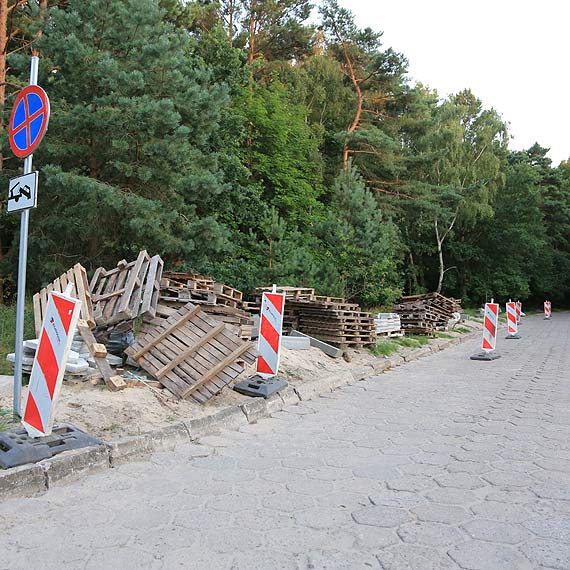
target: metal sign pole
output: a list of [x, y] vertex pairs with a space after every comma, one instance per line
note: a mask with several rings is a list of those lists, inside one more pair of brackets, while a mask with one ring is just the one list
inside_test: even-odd
[[[28, 241], [29, 209], [21, 211], [18, 277], [16, 320], [15, 349], [14, 382], [14, 395], [13, 410], [14, 416], [21, 417], [22, 362], [23, 358], [23, 347], [25, 303], [27, 257]], [[36, 56], [31, 56], [29, 85], [37, 85], [38, 76], [39, 58]], [[32, 171], [32, 163], [33, 155], [30, 155], [24, 159], [24, 174], [30, 174]]]

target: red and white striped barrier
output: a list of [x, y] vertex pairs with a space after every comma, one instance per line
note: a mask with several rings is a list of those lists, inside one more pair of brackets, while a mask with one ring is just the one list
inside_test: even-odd
[[484, 324], [483, 329], [482, 349], [485, 351], [493, 351], [496, 346], [499, 304], [491, 302], [485, 304]]
[[81, 301], [63, 294], [51, 292], [46, 309], [38, 346], [30, 378], [29, 389], [22, 423], [31, 437], [38, 437], [50, 435], [53, 423], [53, 414], [61, 386], [68, 356], [79, 317]]
[[520, 323], [521, 319], [522, 309], [522, 302], [518, 301], [516, 303], [516, 307], [517, 323]]
[[275, 376], [278, 372], [282, 331], [282, 327], [285, 299], [285, 294], [273, 292], [271, 293], [263, 293], [262, 299], [260, 319], [260, 327], [258, 345], [257, 374], [262, 377], [266, 378]]
[[517, 314], [516, 303], [511, 301], [506, 303], [507, 319], [507, 339], [519, 339], [518, 330]]
[[545, 301], [544, 304], [544, 309], [545, 319], [550, 319], [551, 317], [551, 302], [549, 301]]

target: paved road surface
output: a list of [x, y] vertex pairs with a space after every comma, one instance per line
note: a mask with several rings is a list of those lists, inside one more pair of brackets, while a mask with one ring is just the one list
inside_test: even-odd
[[6, 501], [0, 505], [0, 569], [57, 570], [285, 569], [486, 570], [570, 569], [570, 315], [555, 314], [551, 323], [534, 316], [521, 326], [522, 341], [499, 341], [500, 360], [490, 363], [469, 361], [478, 344], [471, 342], [295, 407], [241, 430], [205, 439], [202, 445], [182, 445], [173, 453], [155, 454], [150, 461], [132, 463], [54, 490], [39, 498]]

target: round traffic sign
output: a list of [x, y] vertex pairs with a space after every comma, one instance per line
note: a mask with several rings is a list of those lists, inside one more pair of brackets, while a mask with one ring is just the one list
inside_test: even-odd
[[24, 158], [32, 154], [40, 143], [48, 127], [50, 108], [48, 96], [42, 88], [36, 85], [29, 85], [20, 92], [16, 99], [11, 113], [9, 125], [9, 140], [11, 148], [16, 156]]

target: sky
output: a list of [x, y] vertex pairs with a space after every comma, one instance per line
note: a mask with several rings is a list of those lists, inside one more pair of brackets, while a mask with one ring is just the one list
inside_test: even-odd
[[570, 157], [570, 2], [563, 0], [516, 0], [339, 0], [340, 5], [352, 11], [358, 26], [384, 32], [383, 43], [401, 53], [409, 60], [409, 77], [436, 90], [443, 97], [469, 87], [486, 107], [496, 109], [507, 123], [512, 137], [509, 147], [514, 150], [526, 149], [536, 142], [550, 150], [549, 154], [554, 166]]

